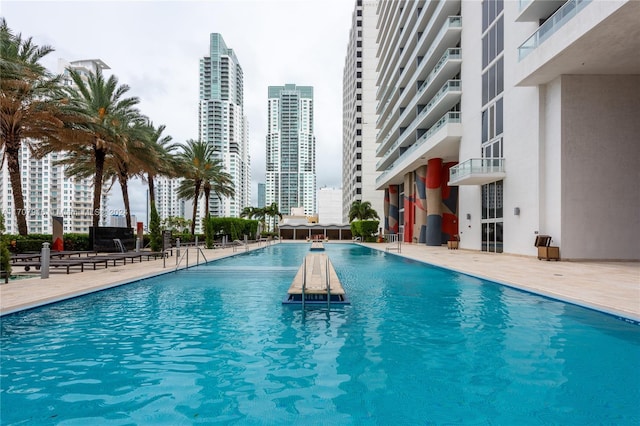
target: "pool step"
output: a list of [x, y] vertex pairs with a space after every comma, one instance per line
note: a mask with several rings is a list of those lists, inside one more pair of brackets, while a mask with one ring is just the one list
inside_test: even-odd
[[305, 258], [292, 283], [283, 302], [285, 304], [335, 304], [349, 304], [346, 294], [334, 269], [327, 255], [320, 253], [309, 253]]

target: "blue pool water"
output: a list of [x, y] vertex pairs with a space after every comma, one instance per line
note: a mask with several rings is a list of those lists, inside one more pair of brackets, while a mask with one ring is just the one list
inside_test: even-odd
[[261, 424], [378, 425], [450, 424], [535, 425], [640, 424], [640, 327], [604, 314], [514, 290], [503, 286], [354, 245], [326, 245], [327, 252], [351, 299], [351, 305], [335, 307], [315, 306], [303, 311], [298, 307], [280, 304], [309, 246], [304, 244], [281, 244], [178, 272], [1, 318], [0, 411], [2, 424], [118, 425], [141, 424]]

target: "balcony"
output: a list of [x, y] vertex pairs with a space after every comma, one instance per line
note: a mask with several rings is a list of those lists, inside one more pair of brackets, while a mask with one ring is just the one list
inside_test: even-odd
[[519, 0], [519, 9], [520, 13], [515, 21], [519, 22], [538, 22], [546, 19], [550, 16], [564, 4], [567, 0]]
[[462, 128], [459, 112], [449, 111], [435, 124], [394, 160], [388, 156], [379, 161], [376, 167], [377, 170], [385, 170], [376, 178], [376, 188], [380, 189], [389, 184], [397, 184], [402, 183], [405, 174], [414, 170], [418, 167], [425, 164], [429, 158], [441, 158], [446, 161], [456, 161], [459, 154], [459, 144], [462, 134]]
[[640, 14], [640, 1], [605, 1], [571, 0], [549, 18], [527, 42], [520, 46], [519, 54], [520, 60], [513, 70], [513, 76], [517, 86], [533, 86], [546, 84], [561, 75], [577, 74], [584, 75], [601, 75], [638, 74], [640, 67], [640, 55], [638, 55], [638, 41], [640, 37], [640, 26], [637, 21]]
[[[402, 116], [408, 119], [406, 123], [399, 120], [395, 122], [394, 126], [380, 144], [376, 150], [376, 156], [380, 156], [384, 152], [391, 150], [389, 142], [392, 136], [397, 137], [393, 145], [395, 147], [405, 145], [410, 134], [420, 127], [427, 128], [431, 126], [447, 111], [451, 110], [460, 100], [461, 93], [461, 80], [448, 80], [438, 91], [433, 97], [428, 104], [421, 109], [414, 119], [405, 115]], [[400, 130], [405, 124], [404, 131]]]
[[538, 28], [538, 30], [518, 48], [518, 58], [520, 62], [524, 58], [557, 31], [570, 20], [580, 11], [592, 1], [590, 0], [569, 0]]
[[482, 185], [494, 182], [506, 178], [504, 163], [504, 158], [478, 158], [474, 159], [470, 159], [449, 169], [449, 186], [476, 185]]

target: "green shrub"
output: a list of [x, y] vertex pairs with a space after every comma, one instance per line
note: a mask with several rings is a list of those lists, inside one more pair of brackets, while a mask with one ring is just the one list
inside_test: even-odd
[[210, 218], [206, 228], [210, 228], [210, 232], [215, 240], [221, 239], [226, 235], [229, 241], [239, 240], [243, 240], [245, 235], [247, 235], [249, 239], [254, 239], [257, 234], [259, 221], [239, 218], [223, 218], [214, 217]]
[[[162, 235], [160, 227], [160, 218], [154, 203], [152, 204], [150, 213], [149, 228], [150, 235], [149, 236], [149, 241], [150, 247], [152, 251], [160, 251], [162, 248]], [[146, 246], [146, 244], [143, 245]]]
[[[1, 270], [6, 283], [8, 280], [8, 278], [11, 272], [11, 254], [8, 249], [7, 244], [4, 238], [0, 238], [0, 269]], [[4, 221], [4, 217], [0, 212], [0, 236], [3, 236], [5, 230]]]
[[379, 220], [364, 220], [362, 221], [353, 221], [350, 226], [353, 237], [360, 237], [363, 241], [372, 242], [376, 242], [375, 235], [378, 230]]
[[[65, 250], [84, 251], [89, 250], [91, 245], [89, 239], [89, 234], [84, 234], [70, 233], [63, 235], [64, 247]], [[51, 241], [52, 237], [49, 237], [49, 241]]]
[[205, 219], [204, 221], [205, 235], [205, 242], [206, 248], [210, 249], [214, 247], [214, 241], [215, 237], [214, 232], [213, 222], [210, 220]]

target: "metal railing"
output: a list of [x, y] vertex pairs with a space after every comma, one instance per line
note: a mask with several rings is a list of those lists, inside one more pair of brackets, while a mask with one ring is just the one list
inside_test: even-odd
[[208, 262], [205, 255], [203, 251], [198, 245], [194, 247], [184, 247], [184, 253], [180, 257], [176, 256], [176, 263], [175, 270], [177, 271], [183, 260], [185, 260], [185, 269], [189, 269], [189, 251], [194, 250], [196, 251], [196, 264], [193, 266], [198, 266], [200, 263], [200, 253], [204, 259], [204, 263]]
[[403, 238], [403, 233], [397, 233], [395, 234], [385, 234], [384, 236], [387, 243], [386, 251], [397, 251], [399, 254], [401, 251], [402, 244]]
[[505, 162], [504, 158], [476, 158], [467, 160], [449, 169], [449, 178], [450, 182], [456, 181], [472, 174], [480, 174], [501, 173], [505, 173]]
[[[328, 257], [326, 257], [325, 262], [325, 282], [327, 302], [327, 307], [330, 308], [330, 301], [331, 297], [330, 286], [331, 281], [330, 274], [330, 263]], [[305, 257], [303, 264], [302, 277], [301, 300], [301, 304], [303, 309], [305, 308], [306, 298], [306, 293], [305, 293], [307, 281], [307, 257]]]
[[518, 60], [520, 61], [539, 46], [580, 11], [589, 4], [593, 0], [569, 0], [550, 17], [518, 48]]

